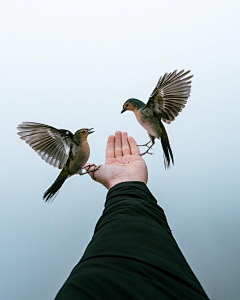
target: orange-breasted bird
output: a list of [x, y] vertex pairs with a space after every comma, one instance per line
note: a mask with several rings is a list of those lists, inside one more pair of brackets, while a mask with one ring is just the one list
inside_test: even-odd
[[87, 138], [89, 134], [93, 133], [92, 128], [89, 129], [85, 128], [78, 130], [73, 134], [68, 130], [59, 129], [43, 124], [31, 122], [24, 122], [17, 127], [19, 131], [18, 134], [25, 142], [37, 152], [39, 156], [48, 163], [62, 170], [55, 181], [44, 194], [43, 198], [46, 202], [54, 196], [59, 190], [67, 178], [73, 175], [78, 174], [82, 175], [88, 173], [88, 172], [83, 173], [82, 170], [88, 159], [90, 154], [90, 150]]
[[[122, 113], [128, 110], [133, 111], [138, 121], [147, 131], [150, 138], [150, 142], [140, 146], [147, 146], [148, 150], [141, 154], [142, 155], [148, 153], [155, 143], [156, 138], [160, 139], [161, 141], [163, 151], [165, 168], [169, 168], [171, 161], [174, 165], [174, 160], [167, 133], [162, 121], [163, 121], [169, 124], [175, 119], [185, 106], [191, 90], [191, 79], [193, 75], [187, 77], [190, 71], [181, 70], [178, 73], [176, 69], [175, 72], [167, 73], [163, 76], [161, 76], [157, 84], [149, 98], [146, 104], [138, 99], [132, 98], [128, 99], [124, 104], [121, 113]], [[148, 146], [149, 143], [152, 145]]]

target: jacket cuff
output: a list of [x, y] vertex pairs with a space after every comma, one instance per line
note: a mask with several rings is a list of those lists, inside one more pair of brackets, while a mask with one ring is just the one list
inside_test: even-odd
[[126, 182], [123, 182], [119, 183], [114, 186], [108, 191], [105, 204], [105, 208], [107, 208], [111, 205], [115, 203], [124, 199], [135, 198], [141, 199], [143, 200], [152, 202], [157, 203], [156, 199], [154, 197], [144, 182], [138, 181], [130, 181]]

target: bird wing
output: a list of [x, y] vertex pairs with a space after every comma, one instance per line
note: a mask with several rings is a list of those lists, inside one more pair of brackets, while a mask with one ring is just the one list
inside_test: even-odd
[[62, 169], [66, 163], [69, 156], [70, 148], [73, 143], [72, 138], [73, 134], [69, 131], [60, 129], [60, 130], [50, 126], [38, 123], [30, 122], [24, 122], [17, 127], [19, 131], [18, 134], [26, 143], [36, 151], [41, 158], [51, 165], [60, 169]]
[[143, 109], [147, 115], [151, 115], [155, 114], [159, 116], [157, 117], [168, 124], [175, 119], [185, 106], [187, 100], [190, 95], [191, 87], [191, 81], [189, 81], [193, 76], [184, 77], [191, 71], [186, 71], [182, 70], [177, 73], [177, 70], [173, 71], [175, 72], [167, 73], [163, 76], [161, 76], [146, 105]]

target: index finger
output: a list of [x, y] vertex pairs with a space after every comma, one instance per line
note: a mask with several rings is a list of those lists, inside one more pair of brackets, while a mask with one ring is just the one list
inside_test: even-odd
[[128, 140], [130, 147], [132, 156], [133, 155], [139, 155], [140, 153], [139, 147], [138, 147], [136, 142], [134, 138], [130, 136], [129, 138], [128, 136]]
[[114, 135], [110, 135], [108, 138], [106, 149], [106, 160], [110, 158], [114, 158], [114, 147], [115, 137]]

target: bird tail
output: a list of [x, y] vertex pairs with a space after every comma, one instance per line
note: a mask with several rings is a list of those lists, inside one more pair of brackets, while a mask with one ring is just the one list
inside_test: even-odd
[[67, 170], [63, 169], [60, 173], [56, 180], [55, 181], [47, 190], [44, 194], [43, 198], [45, 201], [46, 202], [54, 196], [58, 192], [65, 181], [68, 177], [69, 174], [68, 174]]
[[160, 124], [162, 132], [161, 138], [161, 142], [164, 155], [164, 162], [165, 168], [170, 168], [170, 164], [172, 160], [172, 164], [174, 164], [174, 160], [173, 155], [169, 141], [167, 133], [165, 128], [163, 124], [161, 122]]

